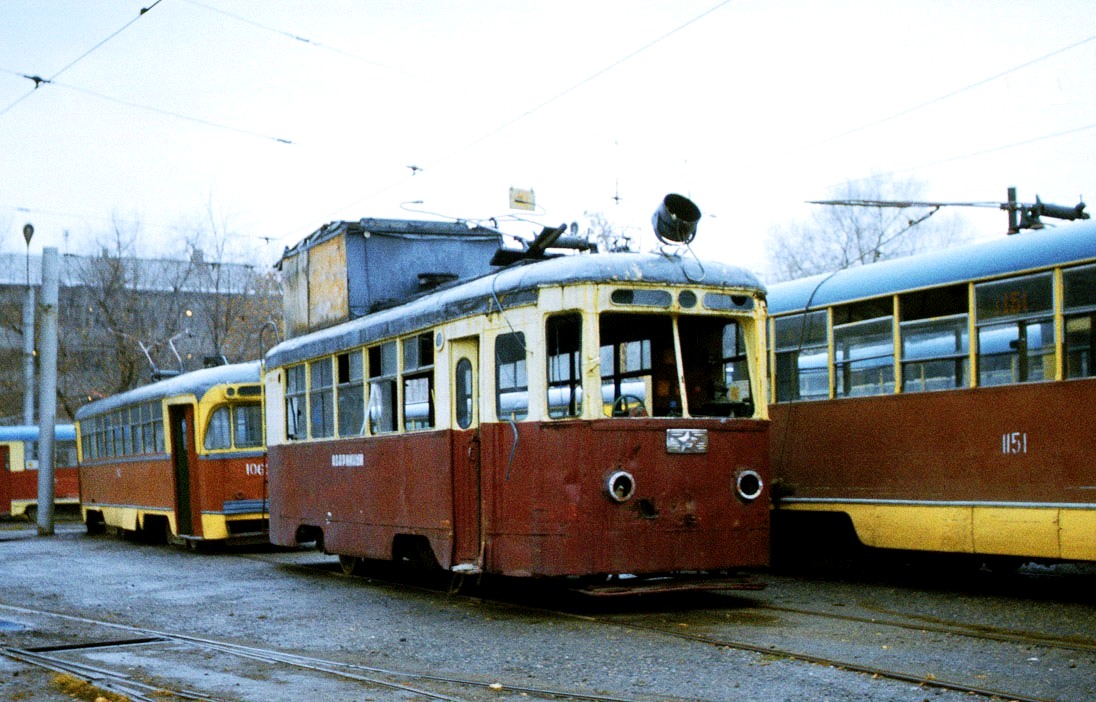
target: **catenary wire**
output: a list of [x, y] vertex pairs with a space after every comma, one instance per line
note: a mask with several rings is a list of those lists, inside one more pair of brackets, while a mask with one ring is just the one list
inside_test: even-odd
[[[573, 84], [569, 87], [477, 137], [448, 153], [428, 162], [428, 167], [443, 163], [500, 133], [517, 123], [614, 69], [731, 3], [734, 0], [724, 0], [669, 30], [602, 68]], [[409, 180], [410, 175], [355, 201], [334, 209], [325, 218], [330, 217], [335, 213], [357, 206], [398, 185]], [[297, 227], [278, 238], [280, 240], [290, 236], [301, 227]]]
[[154, 0], [150, 5], [141, 9], [137, 16], [132, 19], [117, 30], [90, 48], [57, 71], [49, 79], [43, 79], [37, 76], [31, 76], [23, 74], [17, 74], [35, 82], [35, 87], [0, 111], [0, 116], [5, 114], [34, 93], [42, 83], [51, 83], [59, 76], [80, 62], [131, 26], [164, 0]]

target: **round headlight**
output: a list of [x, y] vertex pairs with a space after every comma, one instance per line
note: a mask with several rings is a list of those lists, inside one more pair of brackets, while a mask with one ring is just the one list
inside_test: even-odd
[[762, 493], [764, 485], [763, 480], [759, 473], [751, 469], [741, 469], [736, 473], [735, 482], [736, 491], [739, 497], [746, 501], [755, 501]]
[[623, 470], [616, 470], [608, 474], [605, 481], [604, 488], [609, 499], [619, 503], [625, 502], [632, 498], [635, 492], [636, 485], [634, 477], [628, 472]]

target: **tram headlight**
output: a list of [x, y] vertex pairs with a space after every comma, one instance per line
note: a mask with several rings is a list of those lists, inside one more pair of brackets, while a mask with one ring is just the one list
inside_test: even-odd
[[735, 477], [735, 489], [739, 498], [747, 502], [751, 502], [757, 499], [762, 494], [764, 486], [763, 479], [757, 471], [747, 468], [742, 468], [737, 471]]
[[614, 470], [607, 474], [604, 485], [604, 490], [608, 498], [613, 501], [619, 503], [623, 503], [629, 500], [634, 496], [636, 487], [634, 476], [626, 470]]

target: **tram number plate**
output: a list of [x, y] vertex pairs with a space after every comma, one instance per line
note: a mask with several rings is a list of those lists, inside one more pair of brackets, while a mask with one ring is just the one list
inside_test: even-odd
[[697, 454], [708, 453], [708, 431], [704, 429], [667, 429], [666, 436], [666, 451], [671, 454]]

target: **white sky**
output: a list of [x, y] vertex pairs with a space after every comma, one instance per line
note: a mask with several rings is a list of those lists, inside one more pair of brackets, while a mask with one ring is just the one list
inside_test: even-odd
[[[1096, 201], [1096, 3], [1091, 0], [844, 0], [840, 2], [741, 0], [479, 0], [463, 2], [396, 0], [0, 0], [0, 251], [23, 252], [22, 224], [34, 222], [33, 254], [46, 245], [81, 253], [116, 219], [139, 222], [147, 250], [166, 246], [181, 223], [215, 213], [259, 264], [272, 264], [283, 249], [330, 220], [369, 217], [422, 217], [400, 203], [423, 201], [414, 208], [466, 219], [506, 216], [509, 186], [535, 189], [538, 227], [508, 225], [507, 230], [524, 232], [581, 218], [583, 211], [600, 211], [653, 246], [649, 218], [665, 192], [692, 196], [704, 213], [694, 247], [702, 254], [765, 271], [763, 240], [771, 227], [808, 216], [806, 200], [826, 198], [834, 186], [879, 172], [925, 182], [927, 200], [1000, 202], [1014, 185], [1022, 198], [1073, 206], [1081, 195]], [[975, 236], [1003, 234], [1007, 215], [992, 209], [963, 211]], [[37, 89], [24, 75], [56, 79]]]

